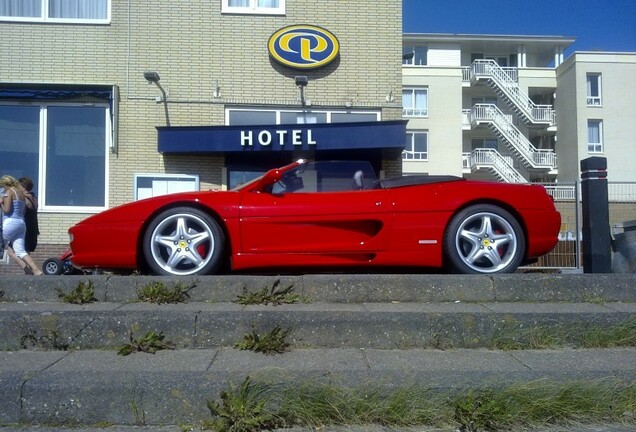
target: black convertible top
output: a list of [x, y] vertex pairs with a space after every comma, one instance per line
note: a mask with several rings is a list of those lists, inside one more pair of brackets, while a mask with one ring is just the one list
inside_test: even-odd
[[412, 176], [404, 176], [378, 180], [376, 183], [375, 188], [380, 189], [386, 189], [402, 187], [425, 184], [446, 182], [455, 181], [464, 181], [464, 178], [450, 175], [414, 175]]

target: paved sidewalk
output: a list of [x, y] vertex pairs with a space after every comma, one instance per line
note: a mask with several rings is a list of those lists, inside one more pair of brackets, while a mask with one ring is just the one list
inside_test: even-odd
[[227, 389], [230, 382], [239, 384], [248, 375], [256, 380], [278, 386], [293, 386], [309, 380], [347, 386], [382, 385], [391, 386], [418, 384], [434, 389], [468, 388], [490, 384], [508, 384], [542, 379], [557, 380], [584, 380], [615, 378], [636, 381], [636, 348], [592, 350], [541, 350], [519, 351], [457, 350], [298, 349], [281, 355], [267, 355], [226, 348], [216, 349], [161, 351], [155, 354], [135, 353], [129, 356], [118, 356], [115, 351], [30, 351], [0, 352], [0, 423], [65, 424], [94, 424], [100, 422], [123, 425], [139, 423], [162, 425], [209, 419], [210, 414], [205, 401], [218, 398], [221, 391]]

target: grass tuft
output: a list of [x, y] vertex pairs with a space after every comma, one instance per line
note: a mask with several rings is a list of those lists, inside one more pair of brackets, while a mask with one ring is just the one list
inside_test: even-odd
[[187, 285], [181, 282], [177, 282], [172, 288], [168, 288], [163, 282], [159, 281], [155, 282], [152, 282], [137, 290], [137, 296], [139, 300], [158, 304], [177, 303], [186, 302], [190, 297], [188, 292], [195, 286], [195, 284]]
[[61, 341], [61, 332], [56, 328], [42, 328], [43, 335], [35, 330], [29, 329], [26, 334], [22, 335], [20, 339], [20, 348], [23, 349], [63, 350], [64, 351], [68, 350], [70, 344]]
[[281, 285], [280, 279], [277, 279], [270, 288], [266, 287], [259, 291], [255, 292], [249, 292], [245, 286], [243, 289], [243, 294], [238, 296], [236, 302], [242, 305], [253, 305], [258, 304], [265, 305], [270, 304], [275, 305], [298, 303], [300, 296], [294, 293], [294, 285], [293, 283], [284, 288]]
[[68, 293], [65, 293], [59, 288], [56, 289], [58, 296], [62, 302], [74, 304], [82, 304], [91, 303], [96, 301], [93, 283], [90, 279], [87, 283], [80, 281], [75, 289]]
[[612, 380], [557, 382], [542, 380], [506, 386], [486, 387], [463, 392], [458, 390], [442, 392], [416, 386], [393, 388], [370, 387], [362, 388], [346, 388], [324, 383], [309, 382], [285, 389], [254, 383], [248, 377], [239, 388], [232, 386], [221, 394], [222, 403], [208, 401], [208, 405], [215, 419], [205, 425], [217, 431], [258, 431], [273, 427], [303, 426], [318, 430], [327, 425], [378, 425], [389, 427], [429, 426], [458, 428], [462, 431], [510, 430], [553, 425], [571, 425], [583, 423], [636, 423], [633, 413], [636, 408], [636, 384]]
[[242, 341], [236, 343], [235, 348], [242, 350], [250, 350], [256, 352], [267, 354], [284, 353], [289, 348], [289, 343], [285, 340], [291, 330], [287, 329], [283, 330], [280, 326], [277, 326], [269, 332], [263, 334], [259, 334], [253, 329], [251, 334], [246, 334]]
[[496, 329], [492, 339], [491, 348], [503, 350], [548, 349], [567, 347], [580, 348], [597, 348], [636, 347], [636, 319], [632, 318], [619, 322], [610, 324], [604, 323], [595, 323], [587, 324], [583, 323], [567, 325], [541, 325], [525, 327], [518, 323], [509, 322]]
[[134, 352], [144, 352], [154, 354], [159, 350], [171, 350], [175, 349], [175, 345], [171, 342], [164, 340], [165, 336], [163, 332], [157, 333], [153, 331], [149, 331], [142, 337], [134, 339], [132, 330], [129, 337], [130, 343], [123, 345], [118, 351], [118, 355], [127, 356]]
[[214, 419], [204, 422], [204, 428], [220, 432], [247, 432], [271, 429], [280, 426], [280, 419], [268, 409], [268, 387], [264, 385], [253, 383], [248, 375], [239, 387], [230, 384], [230, 388], [220, 394], [221, 402], [208, 400], [207, 405]]

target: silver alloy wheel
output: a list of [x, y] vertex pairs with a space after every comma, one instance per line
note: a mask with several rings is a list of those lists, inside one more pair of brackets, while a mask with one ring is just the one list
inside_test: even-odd
[[153, 262], [168, 274], [177, 275], [191, 275], [197, 273], [209, 263], [213, 256], [216, 244], [214, 234], [211, 227], [201, 218], [193, 214], [185, 213], [176, 213], [165, 218], [153, 229], [151, 236], [151, 251]]
[[512, 226], [503, 216], [490, 212], [480, 212], [471, 215], [462, 221], [455, 234], [455, 247], [460, 259], [471, 269], [480, 273], [495, 273], [505, 268], [514, 260], [519, 246], [516, 232]]

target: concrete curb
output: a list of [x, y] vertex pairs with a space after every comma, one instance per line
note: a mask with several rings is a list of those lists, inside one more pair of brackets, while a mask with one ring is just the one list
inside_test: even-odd
[[159, 305], [146, 303], [123, 304], [98, 302], [84, 305], [53, 303], [0, 303], [0, 350], [43, 349], [116, 349], [128, 342], [131, 332], [138, 338], [149, 331], [161, 332], [179, 348], [209, 348], [232, 346], [254, 331], [263, 335], [278, 326], [292, 330], [287, 339], [294, 347], [403, 349], [418, 348], [469, 348], [492, 347], [494, 337], [505, 337], [523, 340], [526, 329], [546, 327], [568, 331], [575, 336], [591, 326], [602, 328], [636, 319], [636, 303], [465, 303], [368, 303], [356, 304], [330, 303], [240, 306], [234, 303], [188, 303]]
[[5, 292], [0, 300], [5, 302], [26, 301], [50, 302], [58, 300], [57, 289], [68, 292], [78, 286], [80, 282], [92, 281], [98, 301], [122, 303], [137, 301], [137, 290], [151, 283], [161, 282], [170, 288], [179, 282], [193, 287], [189, 293], [193, 302], [232, 302], [246, 290], [252, 292], [271, 288], [276, 281], [280, 279], [281, 287], [294, 286], [295, 292], [315, 302], [342, 303], [383, 302], [442, 302], [451, 301], [472, 302], [517, 301], [538, 302], [573, 301], [636, 302], [636, 275], [632, 274], [519, 274], [486, 276], [482, 275], [392, 274], [273, 276], [231, 275], [173, 278], [175, 277], [97, 275], [48, 277], [24, 276], [5, 276], [0, 279], [0, 291]]

